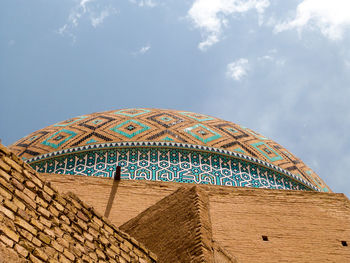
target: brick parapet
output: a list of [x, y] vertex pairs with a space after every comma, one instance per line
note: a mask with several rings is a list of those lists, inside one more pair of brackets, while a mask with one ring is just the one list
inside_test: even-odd
[[156, 262], [156, 256], [143, 245], [127, 234], [121, 231], [94, 209], [83, 202], [73, 193], [61, 194], [49, 183], [41, 179], [40, 175], [0, 143], [0, 243], [16, 253], [19, 257], [31, 262], [143, 262]]

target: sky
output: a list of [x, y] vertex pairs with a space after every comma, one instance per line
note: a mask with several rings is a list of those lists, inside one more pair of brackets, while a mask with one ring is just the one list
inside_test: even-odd
[[114, 109], [140, 107], [172, 109], [196, 112], [214, 116], [248, 127], [281, 144], [311, 167], [334, 191], [350, 195], [350, 0], [342, 0], [122, 0], [1, 0], [0, 6], [0, 138], [3, 144], [8, 145], [32, 132], [52, 124], [75, 116]]

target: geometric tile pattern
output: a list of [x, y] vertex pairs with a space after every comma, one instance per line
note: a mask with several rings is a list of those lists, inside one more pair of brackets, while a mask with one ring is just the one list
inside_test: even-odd
[[131, 109], [124, 109], [95, 113], [81, 116], [57, 123], [35, 132], [9, 146], [9, 148], [24, 159], [28, 159], [55, 151], [82, 146], [113, 142], [171, 142], [212, 147], [238, 153], [270, 163], [299, 176], [310, 183], [321, 189], [328, 189], [325, 183], [306, 165], [282, 146], [258, 133], [249, 129], [236, 124], [206, 115], [183, 111], [154, 109], [135, 108]]
[[36, 171], [46, 173], [67, 174], [104, 177], [113, 177], [117, 165], [121, 166], [121, 179], [174, 182], [231, 186], [264, 188], [277, 189], [312, 190], [303, 184], [273, 170], [250, 163], [246, 161], [213, 153], [202, 152], [185, 149], [139, 148], [119, 148], [115, 149], [105, 149], [69, 154], [43, 160], [30, 164]]

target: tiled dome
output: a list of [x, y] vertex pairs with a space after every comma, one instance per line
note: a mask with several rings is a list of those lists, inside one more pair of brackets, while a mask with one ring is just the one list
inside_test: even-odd
[[31, 134], [13, 144], [9, 148], [24, 159], [40, 172], [89, 175], [111, 177], [117, 164], [122, 167], [122, 179], [139, 179], [209, 184], [269, 188], [311, 190], [330, 191], [324, 182], [308, 167], [286, 149], [275, 142], [249, 129], [236, 124], [206, 115], [182, 111], [156, 109], [137, 108], [107, 111], [80, 116], [52, 125]]

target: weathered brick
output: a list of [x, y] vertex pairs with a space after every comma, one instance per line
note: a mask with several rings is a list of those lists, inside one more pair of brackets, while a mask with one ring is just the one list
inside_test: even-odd
[[60, 254], [59, 257], [59, 262], [64, 263], [69, 263], [72, 262], [68, 259], [62, 254]]
[[66, 215], [62, 214], [60, 217], [60, 220], [64, 221], [65, 223], [69, 225], [70, 224], [70, 220]]
[[16, 206], [20, 209], [25, 210], [26, 208], [25, 204], [17, 198], [15, 196], [12, 201], [13, 201]]
[[64, 249], [62, 245], [60, 245], [57, 241], [53, 240], [55, 241], [52, 241], [51, 246], [55, 249], [60, 252], [63, 252], [63, 248]]
[[67, 233], [69, 233], [73, 232], [72, 228], [68, 225], [64, 223], [63, 222], [60, 226], [61, 230]]
[[98, 249], [96, 249], [95, 252], [99, 258], [104, 259], [106, 259], [106, 255], [104, 254], [102, 250]]
[[51, 214], [48, 210], [40, 206], [41, 207], [38, 207], [37, 211], [43, 215], [47, 218], [50, 218]]
[[133, 247], [133, 251], [136, 255], [140, 257], [144, 256], [144, 252], [143, 252], [139, 249], [135, 247]]
[[55, 191], [50, 187], [51, 185], [47, 183], [46, 183], [43, 188], [43, 189], [48, 195], [52, 197], [55, 193]]
[[19, 240], [19, 235], [8, 227], [6, 225], [0, 224], [0, 229], [2, 233], [2, 235], [6, 235], [9, 238], [16, 242], [20, 241]]
[[95, 230], [95, 229], [90, 227], [88, 230], [88, 231], [93, 237], [98, 238], [100, 234], [100, 232]]
[[108, 225], [104, 225], [104, 229], [110, 234], [113, 234], [114, 232], [114, 230], [110, 227]]
[[11, 152], [9, 157], [17, 163], [22, 166], [24, 164], [23, 160], [18, 157], [17, 155], [12, 152]]
[[134, 249], [133, 248], [133, 246], [129, 241], [125, 240], [124, 243], [128, 248], [130, 250]]
[[33, 237], [33, 235], [28, 231], [24, 229], [20, 229], [22, 228], [18, 229], [18, 231], [22, 237], [23, 237], [29, 241], [31, 241]]
[[52, 199], [52, 197], [45, 192], [43, 191], [41, 191], [41, 196], [47, 203], [51, 203]]
[[64, 249], [64, 250], [63, 254], [69, 259], [72, 261], [74, 261], [75, 257], [73, 253], [71, 253], [68, 249]]
[[25, 177], [22, 175], [22, 171], [21, 173], [14, 170], [11, 170], [10, 174], [11, 174], [12, 179], [16, 179], [17, 180], [19, 184], [23, 185], [24, 181], [25, 181]]
[[41, 232], [40, 232], [38, 236], [37, 237], [38, 239], [47, 244], [50, 244], [51, 240], [49, 236]]
[[50, 229], [49, 228], [45, 228], [44, 230], [44, 234], [45, 233], [51, 237], [54, 237], [52, 238], [56, 237], [55, 233]]
[[15, 213], [17, 212], [18, 208], [13, 202], [8, 200], [9, 199], [5, 199], [4, 204], [5, 208], [6, 207]]
[[24, 194], [25, 194], [29, 197], [30, 197], [34, 202], [37, 195], [37, 193], [30, 190], [31, 189], [26, 188], [23, 190]]
[[89, 255], [94, 261], [95, 263], [98, 259], [98, 258], [96, 254], [97, 253], [91, 252], [90, 251]]
[[56, 236], [57, 235], [58, 237], [62, 237], [64, 233], [62, 229], [59, 227], [54, 227], [53, 230]]
[[65, 215], [72, 221], [75, 221], [76, 219], [75, 214], [66, 206], [65, 210], [64, 211]]
[[7, 189], [6, 191], [3, 187], [2, 188], [0, 183], [0, 185], [0, 195], [10, 200], [12, 199], [12, 195]]
[[33, 244], [39, 247], [41, 247], [42, 243], [38, 238], [34, 237], [33, 236], [32, 242]]
[[35, 248], [34, 244], [26, 240], [22, 240], [18, 243], [23, 247], [27, 250], [27, 251], [32, 252]]
[[33, 218], [32, 217], [30, 223], [35, 226], [42, 231], [43, 231], [44, 227], [44, 225], [40, 223], [37, 219]]
[[79, 219], [78, 218], [77, 223], [80, 227], [86, 231], [87, 231], [88, 228], [86, 223], [83, 221]]
[[47, 227], [50, 228], [52, 224], [51, 221], [46, 219], [42, 216], [40, 216], [39, 219], [40, 222]]
[[99, 227], [103, 227], [103, 223], [98, 217], [94, 216], [92, 219], [92, 221], [96, 223]]
[[130, 256], [125, 252], [122, 250], [121, 249], [121, 254], [120, 254], [122, 258], [126, 260], [128, 262], [132, 261], [131, 260]]
[[11, 177], [7, 172], [4, 172], [6, 171], [0, 168], [0, 176], [2, 177], [7, 181], [9, 181]]
[[85, 240], [85, 243], [84, 243], [86, 247], [87, 247], [91, 249], [95, 249], [95, 245], [90, 241], [89, 240]]
[[36, 191], [36, 185], [30, 180], [26, 180], [25, 182], [25, 186], [32, 190]]
[[14, 243], [13, 241], [6, 236], [2, 234], [0, 236], [0, 240], [6, 245], [10, 247], [13, 247]]
[[21, 166], [19, 165], [14, 161], [8, 157], [7, 156], [3, 156], [3, 158], [2, 158], [6, 164], [7, 164], [14, 169], [19, 172], [23, 172], [21, 171], [23, 170]]
[[124, 242], [120, 244], [120, 248], [124, 251], [128, 253], [130, 250], [131, 249], [127, 246], [126, 246], [125, 242]]
[[116, 254], [120, 254], [120, 248], [116, 246], [113, 244], [111, 244], [110, 249], [112, 249]]
[[6, 155], [10, 155], [11, 153], [5, 146], [0, 143], [0, 152], [4, 153]]
[[39, 186], [40, 190], [43, 186], [43, 183], [42, 182], [37, 176], [33, 175], [32, 174], [32, 178], [31, 178], [34, 183], [38, 186]]
[[70, 243], [74, 243], [75, 240], [72, 238], [70, 234], [65, 234], [63, 235], [63, 239], [64, 239]]
[[33, 255], [45, 261], [49, 260], [48, 259], [48, 256], [47, 255], [42, 249], [38, 248], [37, 248], [33, 251]]
[[69, 246], [69, 242], [63, 238], [59, 238], [58, 237], [57, 242], [64, 247], [68, 248]]
[[17, 217], [16, 217], [14, 221], [15, 224], [27, 230], [35, 236], [37, 235], [37, 230], [31, 225], [21, 218]]
[[39, 259], [32, 254], [30, 254], [29, 257], [30, 261], [34, 263], [43, 263], [43, 261]]
[[6, 164], [1, 158], [0, 161], [0, 168], [4, 170], [6, 172], [10, 172], [11, 168], [8, 164]]
[[38, 196], [37, 197], [36, 195], [35, 200], [37, 203], [38, 204], [43, 207], [46, 208], [48, 207], [48, 203]]
[[53, 203], [53, 204], [55, 207], [56, 208], [60, 211], [64, 211], [64, 207], [59, 203], [56, 201], [54, 202]]
[[83, 233], [83, 234], [86, 239], [92, 242], [93, 240], [93, 236], [90, 234], [86, 232]]
[[106, 253], [110, 258], [114, 258], [116, 254], [114, 251], [109, 248], [106, 248]]
[[77, 232], [78, 234], [82, 235], [84, 231], [76, 224], [73, 224], [71, 225], [73, 232]]
[[86, 222], [90, 221], [89, 220], [89, 219], [85, 214], [80, 211], [77, 212], [77, 217]]
[[23, 192], [16, 189], [15, 192], [16, 195], [26, 203], [32, 207], [32, 208], [36, 209], [36, 203], [28, 196]]
[[28, 253], [29, 254], [28, 250], [21, 246], [22, 245], [16, 244], [15, 247], [14, 247], [17, 252], [24, 257], [27, 257]]
[[148, 251], [148, 255], [153, 259], [156, 260], [157, 259], [157, 255], [150, 251]]
[[13, 193], [14, 189], [13, 185], [12, 184], [12, 183], [6, 181], [4, 178], [0, 177], [0, 185], [10, 192]]
[[48, 209], [55, 217], [59, 217], [60, 213], [54, 206], [50, 205], [48, 208]]
[[81, 242], [84, 243], [85, 240], [83, 236], [77, 233], [74, 233], [73, 236], [75, 238]]
[[92, 262], [90, 257], [86, 256], [88, 255], [83, 255], [82, 258], [83, 262], [90, 262], [88, 263]]
[[10, 210], [6, 208], [0, 204], [0, 212], [1, 212], [9, 218], [13, 220], [14, 218], [14, 213]]
[[47, 255], [49, 259], [51, 258], [58, 259], [58, 254], [59, 254], [55, 249], [50, 246], [46, 246], [42, 248], [44, 249], [43, 250]]
[[75, 246], [71, 246], [71, 248], [70, 248], [73, 254], [75, 254], [79, 259], [82, 255], [82, 252], [79, 250], [81, 249], [79, 249]]
[[55, 194], [54, 199], [63, 206], [66, 206], [67, 203], [61, 195], [56, 195]]
[[[29, 172], [29, 170], [25, 170], [27, 169], [23, 170], [23, 173], [22, 173], [28, 180], [29, 178], [32, 183], [32, 177], [33, 177], [32, 173]], [[31, 167], [30, 170], [32, 169]]]

